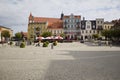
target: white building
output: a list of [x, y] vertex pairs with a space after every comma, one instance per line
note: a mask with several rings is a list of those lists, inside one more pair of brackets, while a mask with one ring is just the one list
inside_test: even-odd
[[81, 23], [81, 39], [85, 40], [86, 39], [91, 39], [93, 34], [97, 34], [96, 27], [96, 21], [94, 20], [82, 20]]
[[79, 36], [80, 38], [80, 29], [81, 23], [80, 25], [81, 20], [81, 16], [80, 15], [76, 15], [70, 14], [72, 15], [67, 15], [63, 16], [63, 24], [64, 32], [66, 36], [66, 39], [70, 39], [74, 40], [78, 38]]

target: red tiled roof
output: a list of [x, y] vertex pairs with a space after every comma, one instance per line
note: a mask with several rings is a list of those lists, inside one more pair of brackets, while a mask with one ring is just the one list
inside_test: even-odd
[[48, 22], [48, 28], [52, 28], [50, 29], [55, 28], [62, 28], [63, 24], [62, 26], [62, 20], [61, 20], [58, 18], [53, 18], [41, 17], [34, 17], [33, 20], [35, 22]]
[[30, 19], [33, 20], [34, 23], [45, 22], [49, 23], [48, 24], [48, 28], [53, 29], [58, 29], [63, 27], [63, 24], [61, 19], [59, 18], [55, 18], [41, 17], [36, 17], [32, 16], [32, 14], [30, 12], [29, 21]]
[[21, 32], [24, 37], [27, 37], [27, 32]]
[[62, 29], [63, 27], [63, 22], [55, 22], [47, 27], [50, 29]]
[[51, 22], [62, 21], [58, 18], [53, 18], [41, 17], [34, 17], [34, 22]]

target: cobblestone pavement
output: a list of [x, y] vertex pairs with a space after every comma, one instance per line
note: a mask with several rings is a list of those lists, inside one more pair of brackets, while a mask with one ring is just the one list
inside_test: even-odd
[[2, 47], [0, 49], [0, 80], [120, 80], [120, 56], [120, 48], [118, 47], [111, 47], [113, 48], [103, 46], [99, 47], [97, 46], [91, 47], [75, 42], [77, 43], [69, 43], [67, 44], [63, 43], [58, 44], [53, 50], [50, 48], [50, 46], [46, 48], [40, 47], [29, 46], [23, 49], [22, 49], [18, 47], [8, 47], [10, 46]]

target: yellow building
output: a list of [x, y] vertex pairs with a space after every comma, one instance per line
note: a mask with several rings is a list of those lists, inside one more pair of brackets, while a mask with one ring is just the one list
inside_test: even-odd
[[47, 31], [47, 21], [42, 21], [38, 18], [37, 17], [33, 17], [31, 13], [29, 17], [28, 30], [28, 38], [29, 40], [33, 40], [37, 37], [41, 35], [42, 33]]
[[13, 30], [12, 30], [9, 28], [2, 26], [0, 26], [0, 42], [2, 37], [1, 36], [2, 31], [6, 31], [5, 30], [9, 31], [10, 35], [10, 39], [13, 35]]
[[112, 22], [104, 22], [103, 30], [110, 30], [114, 25]]
[[61, 35], [59, 34], [63, 33], [63, 27], [62, 20], [59, 18], [54, 18], [40, 17], [34, 17], [31, 13], [29, 17], [28, 28], [28, 39], [31, 40], [35, 40], [37, 36], [39, 36], [44, 32], [49, 31], [47, 32], [52, 32], [53, 35]]

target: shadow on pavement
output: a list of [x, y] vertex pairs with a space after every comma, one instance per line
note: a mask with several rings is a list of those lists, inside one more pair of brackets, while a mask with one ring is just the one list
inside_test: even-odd
[[70, 53], [66, 54], [59, 54], [57, 55], [62, 55], [73, 56], [74, 58], [74, 60], [67, 60], [69, 59], [63, 60], [53, 60], [51, 61], [48, 69], [45, 75], [43, 80], [119, 80], [120, 78], [120, 68], [119, 70], [120, 66], [120, 52], [118, 51], [114, 52], [108, 51], [100, 51], [102, 52], [98, 51], [66, 51]]

